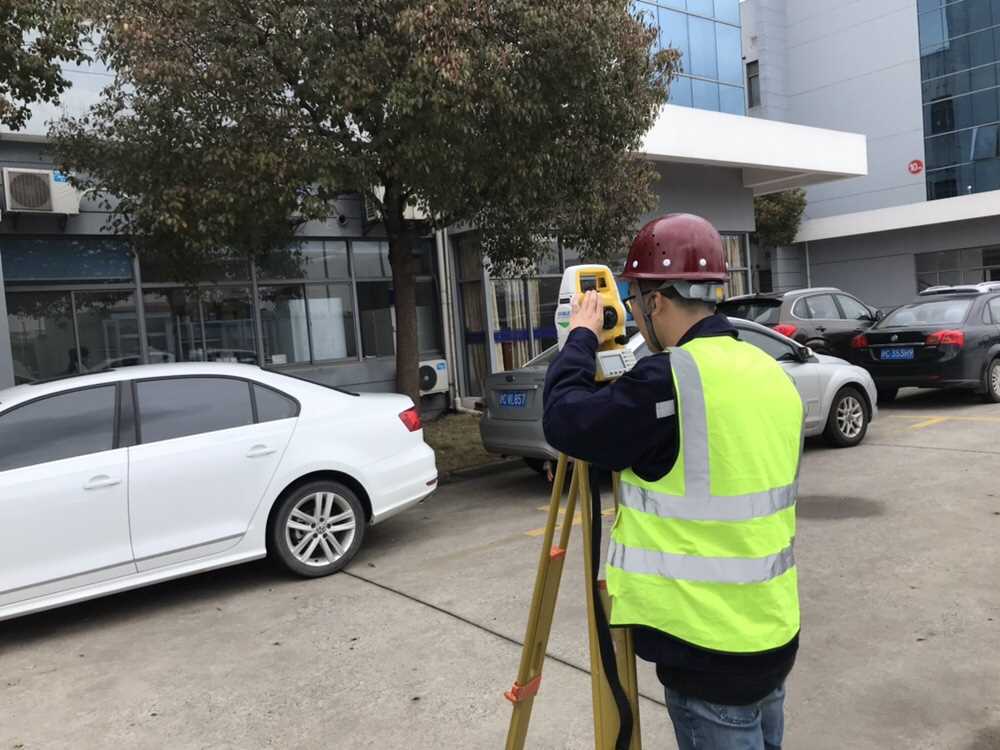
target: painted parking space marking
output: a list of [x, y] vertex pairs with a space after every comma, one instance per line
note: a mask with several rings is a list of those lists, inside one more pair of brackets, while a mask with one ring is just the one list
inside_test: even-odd
[[969, 422], [1000, 423], [1000, 416], [995, 417], [989, 416], [935, 415], [899, 415], [894, 414], [886, 416], [892, 419], [911, 420], [917, 420], [914, 424], [910, 425], [908, 429], [915, 430], [922, 429], [936, 425], [951, 422]]

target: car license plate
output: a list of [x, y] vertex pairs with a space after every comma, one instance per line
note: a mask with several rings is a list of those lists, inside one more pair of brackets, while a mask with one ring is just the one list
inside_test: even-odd
[[500, 393], [500, 406], [503, 408], [514, 408], [518, 409], [525, 408], [527, 403], [527, 394], [523, 391], [509, 391]]
[[881, 350], [880, 359], [883, 360], [914, 360], [914, 347], [893, 347], [891, 348], [885, 348]]

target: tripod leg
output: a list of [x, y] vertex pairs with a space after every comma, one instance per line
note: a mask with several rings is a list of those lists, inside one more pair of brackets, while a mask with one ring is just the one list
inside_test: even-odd
[[517, 680], [505, 696], [514, 704], [506, 744], [507, 750], [523, 750], [535, 695], [538, 691], [560, 583], [564, 560], [580, 485], [579, 464], [575, 465], [558, 545], [553, 545], [567, 470], [567, 457], [560, 454], [554, 480], [541, 552]]
[[[619, 721], [617, 707], [603, 668], [600, 651], [595, 613], [595, 606], [601, 606], [601, 602], [595, 602], [593, 589], [589, 584], [585, 586], [587, 595], [588, 631], [590, 654], [595, 746], [596, 750], [613, 750], [618, 735]], [[590, 581], [590, 564], [592, 551], [591, 532], [593, 523], [601, 523], [600, 519], [594, 519], [592, 515], [590, 485], [588, 479], [588, 467], [582, 464], [579, 482], [579, 497], [584, 543], [585, 581]]]
[[[633, 729], [630, 746], [630, 750], [641, 750], [641, 734], [639, 714], [637, 673], [633, 634], [631, 628], [614, 628], [612, 632], [620, 681], [624, 689], [632, 710], [633, 720]], [[618, 472], [614, 472], [612, 477], [613, 485], [614, 508], [617, 514], [620, 498], [620, 476]], [[602, 601], [606, 612], [610, 613], [612, 604], [605, 588], [602, 587]]]

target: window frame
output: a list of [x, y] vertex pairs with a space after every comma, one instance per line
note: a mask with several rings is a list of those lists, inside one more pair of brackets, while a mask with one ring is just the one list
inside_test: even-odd
[[111, 387], [114, 389], [113, 431], [111, 448], [37, 463], [28, 464], [4, 470], [0, 468], [0, 474], [11, 471], [63, 461], [117, 450], [121, 447], [120, 443], [121, 395], [122, 381], [110, 381], [107, 382], [67, 388], [55, 392], [37, 396], [17, 403], [0, 410], [0, 420], [18, 410], [41, 402], [49, 399], [85, 391]]
[[[842, 316], [842, 320], [848, 321], [869, 320], [873, 319], [873, 315], [870, 307], [852, 295], [845, 292], [837, 292], [833, 294], [835, 303]], [[850, 317], [847, 311], [841, 303], [839, 298], [846, 298], [856, 303], [866, 311], [866, 316], [861, 318], [854, 317]]]
[[[797, 349], [794, 345], [768, 333], [767, 332], [748, 327], [736, 326], [739, 340], [757, 348], [772, 358], [777, 363], [798, 361], [797, 353]], [[743, 337], [744, 332], [758, 335], [766, 339], [771, 341], [775, 344], [788, 350], [786, 353], [791, 359], [785, 359], [785, 354], [780, 357], [775, 357], [769, 352]]]
[[[753, 60], [746, 63], [746, 79], [747, 101], [748, 109], [754, 107], [761, 106], [759, 60]], [[750, 66], [754, 66], [752, 73]], [[756, 90], [756, 96], [753, 94]]]
[[[127, 381], [132, 389], [133, 411], [135, 422], [135, 445], [138, 446], [193, 437], [231, 429], [254, 426], [267, 423], [260, 421], [258, 411], [254, 386], [259, 386], [267, 388], [293, 401], [296, 405], [296, 414], [294, 418], [298, 418], [301, 414], [301, 404], [300, 400], [282, 390], [253, 379], [227, 374], [201, 373], [192, 373], [188, 374], [168, 375], [132, 379]], [[141, 406], [138, 390], [139, 384], [148, 382], [186, 380], [191, 379], [232, 380], [246, 385], [249, 393], [252, 419], [251, 424], [193, 433], [186, 435], [145, 442], [142, 435]]]
[[993, 325], [1000, 325], [1000, 296], [996, 296], [987, 300], [984, 308], [988, 313]]
[[835, 293], [831, 292], [821, 292], [823, 293], [814, 294], [802, 297], [797, 301], [793, 307], [793, 316], [795, 316], [794, 307], [801, 303], [805, 302], [810, 313], [811, 317], [807, 318], [799, 318], [803, 320], [820, 321], [828, 321], [845, 320], [841, 317], [816, 317], [813, 313], [812, 307], [808, 303], [809, 300], [816, 299], [823, 297], [830, 297], [834, 308], [838, 313], [838, 315], [844, 315], [835, 299]]

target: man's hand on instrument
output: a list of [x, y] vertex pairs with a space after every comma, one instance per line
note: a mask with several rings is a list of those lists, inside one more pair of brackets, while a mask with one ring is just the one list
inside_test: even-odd
[[582, 295], [575, 293], [571, 305], [570, 327], [571, 331], [577, 328], [585, 328], [592, 331], [599, 339], [603, 326], [603, 308], [599, 295], [594, 291], [589, 291]]

